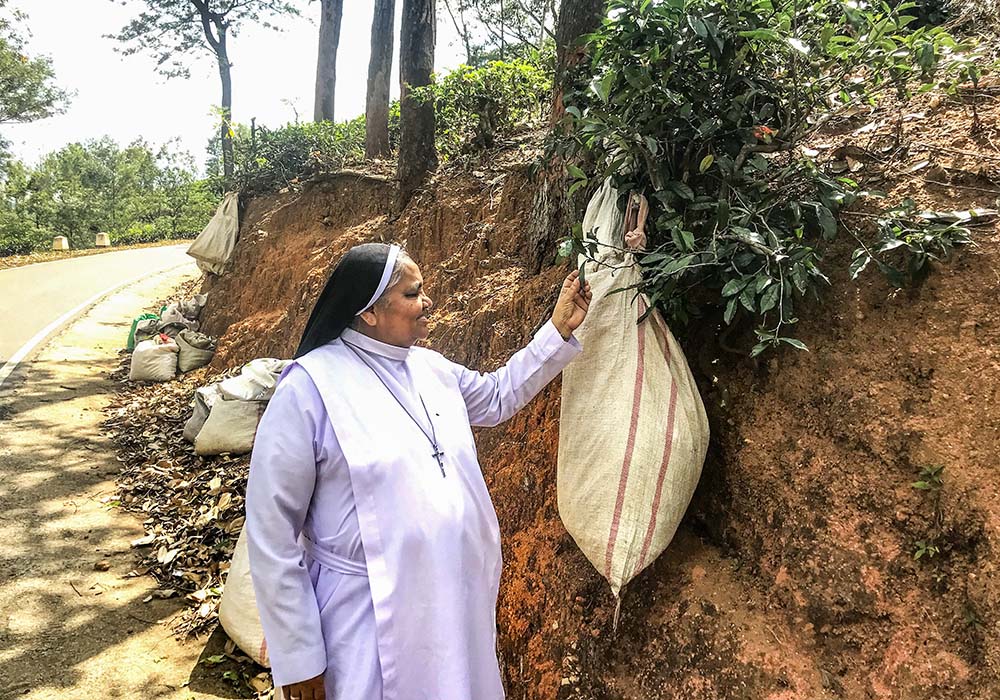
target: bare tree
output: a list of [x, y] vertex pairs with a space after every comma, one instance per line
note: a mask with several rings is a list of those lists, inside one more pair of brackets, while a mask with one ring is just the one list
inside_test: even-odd
[[412, 89], [431, 85], [434, 62], [435, 38], [435, 0], [403, 0], [400, 61], [401, 96], [400, 103], [400, 142], [397, 174], [400, 185], [401, 203], [405, 204], [430, 173], [436, 169], [438, 161], [435, 146], [435, 116], [433, 100], [415, 100]]
[[366, 102], [366, 158], [374, 158], [387, 155], [390, 150], [388, 119], [391, 74], [393, 53], [395, 0], [375, 0], [371, 36], [371, 52], [369, 66]]
[[130, 55], [145, 51], [153, 52], [157, 60], [157, 70], [168, 77], [188, 77], [191, 71], [181, 60], [196, 49], [208, 49], [215, 59], [218, 67], [222, 88], [220, 137], [222, 146], [224, 175], [227, 185], [232, 182], [233, 172], [232, 116], [232, 89], [231, 66], [227, 45], [227, 37], [245, 23], [259, 22], [268, 27], [275, 28], [270, 22], [270, 18], [285, 15], [298, 15], [299, 11], [292, 2], [282, 0], [136, 0], [144, 9], [116, 35], [111, 37], [123, 43], [122, 53]]
[[314, 121], [334, 121], [337, 52], [339, 44], [343, 11], [343, 0], [321, 0], [321, 20], [320, 24], [314, 111]]
[[539, 50], [547, 38], [555, 39], [552, 25], [556, 15], [555, 10], [556, 0], [444, 0], [449, 17], [464, 46], [467, 64], [476, 66], [496, 58], [504, 59], [522, 52], [526, 49]]

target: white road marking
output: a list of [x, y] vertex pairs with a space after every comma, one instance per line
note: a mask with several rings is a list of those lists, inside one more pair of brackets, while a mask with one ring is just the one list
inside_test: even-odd
[[[149, 276], [150, 272], [145, 272], [125, 282], [113, 286], [98, 293], [61, 316], [40, 331], [17, 350], [10, 359], [0, 369], [0, 389], [21, 361], [22, 361], [42, 342], [52, 334], [91, 306], [95, 305], [104, 298], [123, 288], [136, 283]], [[163, 274], [191, 264], [191, 261], [158, 271], [152, 274]]]

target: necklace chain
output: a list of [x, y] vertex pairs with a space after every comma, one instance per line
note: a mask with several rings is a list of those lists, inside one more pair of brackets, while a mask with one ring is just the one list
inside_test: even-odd
[[444, 452], [440, 449], [436, 437], [436, 430], [420, 391], [415, 389], [426, 416], [431, 429], [430, 434], [410, 411], [371, 365], [364, 357], [357, 347], [345, 340], [344, 344], [349, 347], [363, 364], [368, 367], [396, 402], [430, 442], [434, 451], [432, 456], [437, 462], [443, 477], [446, 477], [443, 461]]

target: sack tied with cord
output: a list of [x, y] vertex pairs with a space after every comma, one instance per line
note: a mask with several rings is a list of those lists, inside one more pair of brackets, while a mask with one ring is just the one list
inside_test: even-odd
[[592, 564], [605, 576], [618, 600], [623, 587], [661, 554], [671, 541], [698, 484], [708, 445], [709, 427], [705, 410], [684, 354], [660, 314], [637, 289], [642, 277], [635, 251], [645, 245], [644, 225], [648, 206], [643, 197], [630, 194], [625, 215], [618, 207], [618, 193], [608, 179], [589, 202], [583, 225], [586, 235], [598, 242], [596, 261], [580, 260], [594, 295], [587, 321], [577, 332], [584, 351], [563, 373], [557, 481], [558, 509], [566, 528]]

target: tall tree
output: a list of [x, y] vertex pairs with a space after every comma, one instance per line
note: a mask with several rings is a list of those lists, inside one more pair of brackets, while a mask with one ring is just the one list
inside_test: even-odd
[[222, 88], [220, 137], [222, 145], [224, 174], [228, 183], [233, 174], [232, 120], [232, 92], [231, 63], [228, 50], [228, 36], [236, 34], [241, 26], [247, 23], [260, 23], [264, 26], [276, 29], [269, 19], [284, 15], [298, 15], [299, 11], [292, 2], [285, 0], [133, 0], [145, 8], [116, 35], [111, 36], [123, 44], [122, 53], [126, 56], [149, 50], [156, 56], [158, 71], [167, 77], [189, 77], [190, 70], [183, 60], [196, 50], [209, 51], [217, 63]]
[[[0, 0], [0, 59], [0, 124], [21, 123], [39, 120], [64, 111], [70, 95], [55, 84], [55, 78], [50, 59], [46, 57], [28, 57], [22, 30], [18, 25], [24, 18], [23, 13], [6, 10], [6, 0]], [[0, 173], [6, 174], [8, 162], [7, 141], [0, 136]]]
[[321, 14], [315, 94], [314, 121], [334, 121], [337, 52], [339, 46], [343, 9], [343, 0], [321, 0]]
[[387, 155], [390, 150], [388, 123], [388, 114], [390, 94], [390, 84], [393, 53], [395, 0], [375, 0], [371, 36], [371, 51], [368, 74], [366, 105], [366, 141], [365, 150], [367, 159]]
[[568, 73], [580, 61], [584, 54], [581, 42], [581, 38], [597, 29], [606, 12], [607, 0], [562, 0], [556, 28], [556, 70], [554, 84], [554, 98], [551, 118], [553, 123], [557, 123], [564, 116], [564, 107], [562, 98]]
[[434, 0], [403, 0], [401, 27], [400, 71], [401, 88], [400, 107], [400, 141], [397, 174], [400, 185], [401, 203], [405, 204], [416, 189], [437, 166], [438, 161], [435, 146], [435, 116], [433, 100], [427, 99], [414, 99], [413, 89], [431, 85], [434, 62], [436, 10]]

